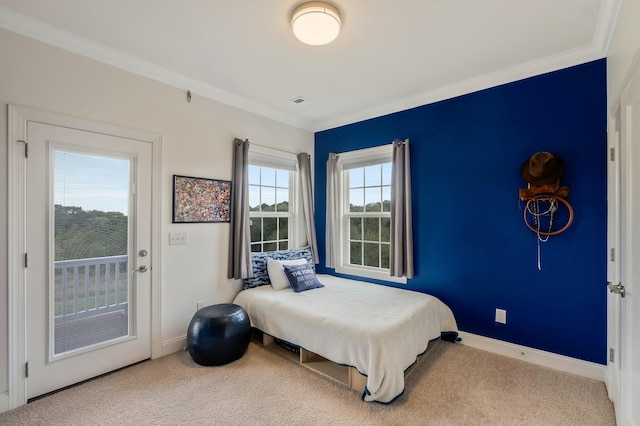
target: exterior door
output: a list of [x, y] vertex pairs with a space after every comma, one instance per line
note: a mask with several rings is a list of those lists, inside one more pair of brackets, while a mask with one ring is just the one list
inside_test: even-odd
[[26, 170], [26, 258], [27, 398], [32, 398], [148, 358], [151, 354], [150, 335], [151, 285], [150, 281], [151, 179], [152, 144], [116, 136], [29, 121], [27, 125], [28, 151]]

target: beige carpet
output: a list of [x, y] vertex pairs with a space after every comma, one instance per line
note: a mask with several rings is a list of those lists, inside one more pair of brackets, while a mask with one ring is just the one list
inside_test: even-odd
[[408, 378], [404, 395], [390, 405], [362, 402], [356, 392], [319, 376], [253, 343], [242, 359], [222, 367], [203, 367], [194, 363], [186, 351], [131, 367], [38, 400], [18, 409], [0, 415], [0, 424], [9, 425], [284, 425], [615, 425], [614, 413], [603, 383], [560, 372], [456, 344], [441, 342]]

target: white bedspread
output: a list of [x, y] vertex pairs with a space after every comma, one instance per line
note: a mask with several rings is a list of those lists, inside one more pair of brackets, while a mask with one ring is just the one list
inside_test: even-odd
[[337, 363], [352, 366], [367, 377], [367, 385], [362, 397], [366, 401], [390, 402], [404, 391], [404, 371], [416, 361], [417, 356], [425, 351], [430, 340], [440, 337], [442, 331], [457, 331], [457, 325], [451, 310], [437, 298], [423, 293], [345, 279], [327, 275], [318, 275], [318, 279], [326, 287], [297, 293], [290, 289], [274, 290], [269, 285], [241, 291], [233, 302], [243, 307], [248, 313], [253, 326], [268, 334], [295, 344]]

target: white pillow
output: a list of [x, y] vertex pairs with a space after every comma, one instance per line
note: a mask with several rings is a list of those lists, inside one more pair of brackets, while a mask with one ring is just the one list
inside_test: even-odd
[[268, 258], [267, 263], [267, 269], [269, 277], [272, 287], [276, 290], [281, 290], [286, 288], [290, 288], [290, 284], [284, 272], [283, 265], [303, 265], [308, 263], [306, 259], [302, 258], [290, 260], [275, 260], [271, 258]]

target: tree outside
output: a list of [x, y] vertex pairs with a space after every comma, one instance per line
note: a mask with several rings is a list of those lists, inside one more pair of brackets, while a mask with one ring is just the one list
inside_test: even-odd
[[[81, 207], [56, 205], [54, 221], [55, 244], [55, 262], [128, 255], [128, 217], [119, 212], [107, 212], [96, 210], [85, 211]], [[116, 303], [116, 297], [120, 303], [128, 300], [128, 262], [109, 263], [95, 261], [93, 265], [70, 267], [65, 271], [59, 268], [55, 269], [55, 315], [63, 314], [63, 286], [65, 286], [67, 312], [77, 312], [100, 306], [105, 306]], [[66, 283], [62, 280], [66, 273]], [[116, 292], [116, 282], [119, 286]]]
[[256, 252], [284, 250], [289, 248], [289, 230], [290, 206], [289, 202], [290, 192], [289, 186], [290, 172], [285, 170], [253, 165], [249, 165], [249, 206], [251, 222], [250, 226], [251, 240], [251, 251]]
[[128, 217], [119, 212], [106, 212], [95, 210], [85, 211], [80, 207], [55, 205], [55, 261], [64, 260], [127, 255]]
[[[360, 265], [384, 268], [389, 268], [390, 217], [373, 217], [353, 215], [349, 219], [350, 263], [354, 265]], [[351, 205], [349, 210], [353, 213], [364, 212], [380, 212], [381, 203], [372, 203], [365, 206], [357, 206]], [[390, 206], [390, 201], [384, 201], [381, 206], [386, 210], [387, 202]]]

